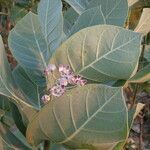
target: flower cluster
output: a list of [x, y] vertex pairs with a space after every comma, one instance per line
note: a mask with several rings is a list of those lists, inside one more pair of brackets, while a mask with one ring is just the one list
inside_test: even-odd
[[44, 69], [44, 73], [47, 77], [50, 73], [53, 73], [57, 68], [58, 70], [60, 74], [60, 79], [59, 77], [56, 81], [56, 84], [51, 88], [50, 88], [48, 92], [49, 92], [49, 95], [45, 95], [40, 99], [44, 102], [42, 103], [47, 103], [50, 99], [50, 95], [52, 95], [58, 97], [59, 97], [64, 94], [67, 89], [68, 86], [76, 86], [74, 85], [80, 86], [84, 86], [86, 84], [87, 80], [84, 79], [80, 76], [79, 75], [77, 76], [71, 71], [70, 66], [64, 65], [60, 65], [58, 68], [53, 64], [49, 64], [45, 70]]

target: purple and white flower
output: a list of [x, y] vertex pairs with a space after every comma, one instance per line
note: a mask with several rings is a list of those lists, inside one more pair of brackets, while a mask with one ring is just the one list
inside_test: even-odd
[[87, 82], [88, 81], [84, 79], [83, 80], [81, 76], [74, 76], [74, 78], [72, 78], [72, 80], [73, 84], [81, 86], [84, 86]]
[[41, 99], [44, 104], [45, 104], [50, 101], [50, 96], [48, 95], [43, 95]]
[[[80, 76], [79, 75], [77, 76], [73, 73], [70, 67], [71, 66], [64, 65], [60, 65], [58, 68], [58, 70], [60, 74], [60, 78], [57, 80], [56, 78], [56, 84], [49, 90], [49, 94], [54, 96], [58, 97], [62, 96], [65, 92], [69, 83], [69, 85], [73, 85], [84, 86], [87, 82], [88, 81], [84, 79]], [[44, 73], [45, 75], [49, 75], [49, 73], [53, 73], [57, 68], [54, 64], [49, 64], [45, 70], [44, 69]], [[42, 98], [43, 103], [46, 103], [50, 100], [50, 96], [48, 95], [44, 95]]]
[[67, 78], [63, 77], [63, 78], [58, 79], [58, 84], [62, 86], [67, 86], [68, 84], [69, 83]]
[[51, 73], [56, 70], [56, 66], [53, 64], [49, 64], [44, 71], [45, 76], [46, 75], [50, 75], [48, 74]]
[[65, 91], [66, 90], [64, 86], [60, 85], [57, 85], [55, 86], [50, 89], [50, 93], [54, 96], [59, 97], [63, 95]]
[[70, 67], [66, 65], [60, 65], [59, 68], [59, 70], [61, 77], [64, 77], [71, 74], [72, 72], [70, 69]]

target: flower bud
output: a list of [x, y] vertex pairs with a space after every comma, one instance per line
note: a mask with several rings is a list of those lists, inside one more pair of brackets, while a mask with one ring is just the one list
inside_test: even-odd
[[43, 95], [41, 99], [44, 104], [46, 104], [49, 100], [50, 102], [50, 96], [48, 95]]

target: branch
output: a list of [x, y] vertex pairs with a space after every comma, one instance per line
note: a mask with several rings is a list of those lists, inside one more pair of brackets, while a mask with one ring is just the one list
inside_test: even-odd
[[3, 12], [0, 12], [0, 15], [8, 16], [8, 14]]

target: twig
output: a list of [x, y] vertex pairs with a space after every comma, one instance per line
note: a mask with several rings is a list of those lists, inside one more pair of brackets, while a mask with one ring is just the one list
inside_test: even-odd
[[144, 134], [143, 137], [148, 138], [150, 137], [150, 134]]
[[0, 12], [0, 15], [3, 15], [8, 16], [8, 14], [3, 12]]
[[[131, 108], [133, 108], [135, 106], [136, 102], [136, 97], [138, 90], [139, 86], [137, 82], [135, 85], [135, 87], [133, 97], [131, 104]], [[141, 55], [139, 63], [140, 61], [141, 65], [140, 63], [137, 70], [138, 72], [142, 67], [141, 63], [142, 64], [144, 56], [145, 45], [143, 43], [142, 47], [142, 51]], [[145, 37], [143, 40], [145, 41]]]
[[131, 108], [133, 108], [135, 106], [136, 102], [136, 97], [138, 90], [139, 86], [136, 82], [135, 87], [133, 94], [134, 94], [133, 97], [131, 104]]
[[142, 150], [143, 148], [142, 149], [143, 145], [143, 116], [139, 115], [140, 125], [140, 130], [139, 143], [139, 150]]

